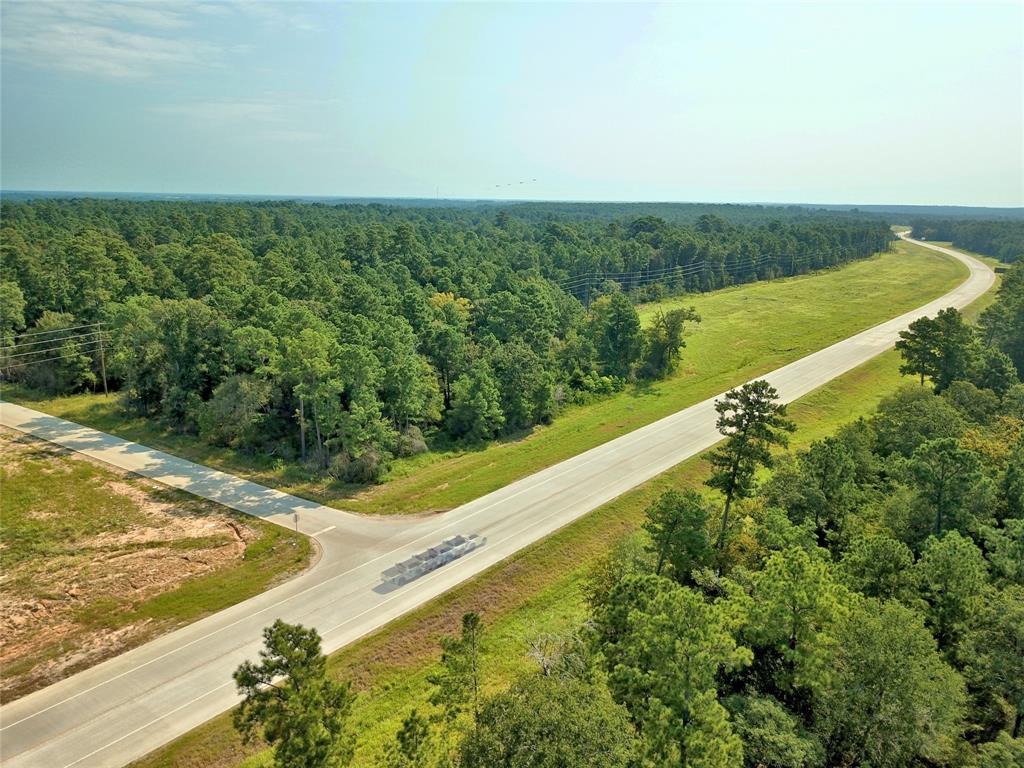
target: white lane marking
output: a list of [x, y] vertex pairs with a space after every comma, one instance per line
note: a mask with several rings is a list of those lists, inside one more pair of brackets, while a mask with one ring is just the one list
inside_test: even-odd
[[155, 723], [186, 708], [217, 691], [232, 684], [233, 683], [225, 683], [191, 700], [171, 711], [145, 724], [109, 743], [104, 745], [68, 764], [63, 768], [70, 768], [106, 749], [128, 738], [149, 727]]
[[[721, 396], [721, 394], [719, 394], [676, 413], [628, 433], [587, 451], [572, 458], [565, 460], [566, 463], [572, 462], [573, 466], [568, 467], [561, 472], [557, 472], [548, 477], [542, 479], [534, 485], [525, 487], [514, 493], [502, 499], [497, 500], [480, 508], [466, 515], [461, 519], [442, 525], [436, 530], [423, 535], [404, 545], [354, 567], [340, 574], [336, 575], [316, 584], [312, 585], [290, 597], [285, 598], [271, 605], [256, 611], [196, 639], [168, 651], [157, 657], [125, 671], [113, 677], [102, 681], [91, 687], [55, 703], [43, 709], [28, 715], [19, 720], [0, 727], [0, 731], [6, 730], [19, 724], [35, 717], [99, 688], [125, 676], [133, 673], [153, 663], [185, 649], [193, 645], [260, 614], [272, 609], [332, 582], [358, 570], [390, 556], [404, 548], [437, 536], [439, 532], [457, 525], [463, 524], [468, 520], [498, 505], [509, 501], [529, 491], [540, 487], [564, 475], [600, 460], [604, 456], [593, 457], [588, 461], [573, 461], [585, 457], [588, 453], [597, 452], [615, 442], [620, 442], [619, 448], [625, 447], [628, 443], [633, 442], [637, 439], [649, 438], [655, 434], [663, 431], [668, 428], [679, 426], [675, 421], [674, 417], [681, 421], [684, 414], [688, 411], [699, 411], [703, 405], [705, 407]], [[831, 346], [838, 346], [851, 341], [857, 337], [866, 334], [870, 329], [866, 330], [838, 342]], [[399, 596], [396, 595], [359, 614], [361, 616], [374, 610], [390, 602]], [[878, 324], [881, 326], [902, 319], [905, 315], [909, 315], [915, 312], [919, 312], [929, 305], [915, 310], [911, 310], [905, 314], [891, 320]], [[793, 365], [798, 362], [807, 362], [807, 358], [815, 357], [818, 353], [826, 351], [823, 349], [808, 355], [803, 358], [799, 361], [795, 361], [788, 365]], [[928, 246], [935, 250], [941, 251], [955, 257], [960, 257], [957, 253], [933, 246]], [[343, 623], [324, 632], [325, 635], [350, 622], [355, 617], [351, 617]], [[224, 475], [231, 480], [246, 482], [240, 478], [213, 470], [213, 472]], [[548, 519], [554, 515], [550, 515], [528, 526], [527, 530]], [[785, 365], [781, 368], [764, 375], [766, 376], [780, 371], [789, 366]], [[681, 458], [678, 463], [687, 459], [696, 454], [691, 454], [691, 456]], [[210, 468], [199, 465], [194, 466], [209, 470]], [[512, 537], [507, 537], [498, 543], [503, 543]], [[957, 259], [963, 263], [965, 259], [959, 258]], [[290, 494], [282, 494], [282, 496], [288, 497]], [[327, 531], [322, 531], [315, 535], [319, 535]], [[877, 352], [869, 357], [873, 357], [878, 354]], [[623, 438], [634, 438], [631, 440], [627, 440]], [[493, 493], [499, 493], [502, 489]], [[941, 301], [941, 298], [934, 301]], [[212, 691], [204, 695], [209, 695]], [[126, 444], [130, 441], [124, 441]], [[220, 503], [225, 504], [222, 500]], [[638, 433], [646, 433], [642, 435]]]
[[331, 525], [315, 533], [308, 535], [311, 537], [316, 537], [336, 529], [336, 525]]
[[[390, 551], [308, 587], [295, 594], [246, 615], [234, 621], [127, 670], [11, 723], [6, 724], [0, 727], [1, 732], [40, 715], [161, 660], [259, 615], [322, 587], [376, 562], [393, 556], [403, 549], [437, 537], [440, 532], [463, 524], [468, 520], [494, 507], [535, 489], [578, 469], [601, 460], [603, 455], [586, 461], [574, 461], [596, 449], [591, 450], [565, 461], [574, 463], [573, 465], [542, 479], [534, 485], [527, 486], [506, 497], [495, 501], [469, 513], [460, 519], [445, 523], [436, 529]], [[635, 433], [628, 433], [625, 437]]]
[[[201, 695], [165, 714], [160, 716], [137, 728], [132, 732], [96, 749], [87, 755], [64, 767], [69, 768], [86, 759], [117, 744], [127, 738], [153, 725], [187, 707], [199, 700], [231, 684], [227, 682]], [[374, 606], [365, 610], [326, 630], [321, 633], [323, 637], [360, 618], [406, 595], [406, 591], [391, 596]], [[432, 573], [412, 583], [420, 586], [446, 574], [441, 568]], [[564, 508], [550, 514], [528, 526], [525, 530], [530, 530], [565, 512]], [[488, 544], [484, 544], [473, 552], [455, 562], [462, 564], [480, 554]], [[512, 539], [522, 535], [525, 531], [517, 531], [496, 542], [495, 547], [505, 543]], [[457, 584], [461, 583], [475, 575], [471, 572], [465, 575]], [[586, 498], [600, 495], [601, 491]]]
[[[506, 503], [523, 494], [541, 487], [552, 481], [603, 459], [603, 455], [593, 456], [587, 461], [585, 457], [590, 453], [604, 454], [603, 450], [613, 443], [619, 442], [619, 448], [623, 448], [630, 443], [640, 440], [648, 440], [655, 435], [667, 429], [680, 426], [679, 422], [684, 421], [688, 411], [691, 416], [709, 407], [722, 394], [719, 394], [691, 406], [631, 432], [582, 453], [564, 461], [570, 465], [559, 472], [555, 472], [537, 482], [471, 512], [458, 520], [453, 520], [442, 525], [437, 529], [421, 536], [404, 545], [311, 586], [291, 596], [256, 611], [196, 639], [168, 651], [161, 655], [112, 677], [12, 723], [0, 727], [0, 732], [8, 729], [99, 688], [137, 671], [234, 626], [301, 596], [385, 558], [392, 556], [402, 549], [437, 536], [441, 531], [460, 525], [495, 506]], [[788, 365], [803, 362], [826, 350], [820, 350]], [[863, 331], [833, 345], [838, 346], [867, 332]], [[391, 601], [389, 599], [358, 615], [361, 616]], [[784, 366], [765, 375], [778, 372], [789, 366]], [[700, 451], [678, 460], [683, 462]], [[226, 475], [230, 479], [239, 480], [236, 476]], [[493, 493], [501, 493], [502, 488]], [[547, 470], [541, 470], [540, 474]], [[327, 632], [333, 631], [336, 627]]]

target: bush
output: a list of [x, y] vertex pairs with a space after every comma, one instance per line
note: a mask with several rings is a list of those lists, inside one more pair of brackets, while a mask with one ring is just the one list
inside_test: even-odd
[[357, 457], [353, 457], [345, 452], [340, 452], [331, 458], [326, 474], [336, 479], [355, 484], [366, 484], [376, 482], [380, 477], [386, 467], [386, 457], [372, 447], [367, 449]]
[[396, 455], [400, 457], [408, 457], [427, 452], [428, 447], [420, 429], [416, 426], [410, 425], [400, 432], [396, 441]]

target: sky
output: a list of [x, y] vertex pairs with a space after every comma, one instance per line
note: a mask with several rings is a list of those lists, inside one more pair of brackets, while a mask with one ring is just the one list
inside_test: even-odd
[[608, 4], [159, 2], [4, 0], [0, 5], [0, 185], [8, 190], [534, 199], [990, 205], [1024, 206], [1024, 3], [885, 2]]

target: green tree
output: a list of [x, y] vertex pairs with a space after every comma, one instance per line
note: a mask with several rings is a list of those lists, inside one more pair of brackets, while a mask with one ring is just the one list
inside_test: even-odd
[[200, 435], [212, 443], [247, 450], [253, 450], [259, 442], [261, 429], [268, 416], [267, 410], [271, 395], [271, 385], [253, 376], [239, 375], [229, 377], [215, 388], [212, 398], [204, 404], [199, 420]]
[[431, 703], [442, 708], [445, 721], [452, 726], [462, 713], [468, 711], [475, 727], [479, 719], [481, 702], [481, 651], [480, 646], [483, 633], [483, 625], [479, 613], [469, 612], [462, 616], [460, 636], [443, 638], [441, 642], [442, 650], [441, 669], [429, 677], [429, 682], [436, 688], [431, 696]]
[[724, 493], [725, 501], [721, 526], [716, 545], [720, 551], [724, 548], [729, 525], [730, 509], [735, 499], [748, 497], [753, 493], [755, 474], [759, 467], [772, 465], [771, 447], [789, 444], [785, 433], [795, 431], [795, 424], [786, 417], [786, 406], [777, 402], [778, 393], [766, 380], [757, 380], [730, 391], [714, 405], [718, 414], [717, 429], [726, 439], [723, 445], [705, 456], [712, 467], [712, 474], [705, 484]]
[[716, 681], [720, 672], [737, 669], [751, 662], [751, 651], [737, 644], [732, 634], [738, 618], [723, 605], [707, 603], [700, 594], [654, 574], [626, 578], [613, 589], [605, 606], [594, 616], [598, 635], [608, 672], [608, 685], [614, 699], [625, 706], [641, 732], [645, 765], [714, 768], [736, 765], [742, 758], [742, 743], [732, 730], [727, 712], [717, 700]]
[[[7, 374], [9, 365], [17, 362], [19, 358], [10, 359], [11, 355], [18, 354], [18, 350], [12, 348], [14, 344], [18, 333], [24, 330], [26, 325], [25, 316], [26, 303], [20, 287], [15, 283], [8, 281], [0, 281], [0, 374]], [[22, 351], [32, 350], [32, 346], [22, 347]], [[36, 340], [30, 337], [25, 340], [29, 342]]]
[[823, 765], [825, 758], [824, 751], [818, 739], [806, 730], [799, 718], [789, 711], [773, 697], [756, 694], [730, 696], [724, 703], [732, 715], [735, 730], [743, 742], [743, 765], [747, 768], [812, 768]]
[[624, 768], [633, 765], [636, 752], [636, 737], [626, 711], [612, 700], [603, 686], [549, 676], [533, 675], [521, 679], [508, 690], [489, 698], [483, 705], [477, 728], [465, 736], [460, 748], [460, 765], [467, 768], [589, 768], [598, 765], [607, 768]]
[[847, 586], [867, 597], [882, 599], [907, 599], [913, 594], [914, 582], [912, 575], [913, 554], [907, 545], [883, 533], [857, 537], [843, 555], [838, 572]]
[[925, 382], [926, 377], [933, 378], [938, 377], [938, 356], [936, 350], [938, 343], [938, 327], [934, 318], [922, 317], [912, 322], [905, 331], [901, 331], [895, 347], [900, 353], [903, 361], [900, 367], [900, 374], [919, 376], [921, 385]]
[[[88, 229], [72, 237], [65, 247], [65, 258], [71, 279], [69, 300], [66, 308], [83, 322], [94, 322], [100, 319], [102, 307], [119, 298], [126, 282], [119, 274], [117, 261], [112, 256], [109, 237], [95, 230]], [[121, 265], [126, 264], [122, 256]]]
[[646, 510], [647, 519], [642, 528], [650, 535], [651, 543], [650, 548], [657, 558], [655, 573], [661, 575], [666, 565], [670, 566], [673, 576], [681, 583], [690, 582], [692, 570], [707, 564], [711, 551], [711, 545], [706, 528], [706, 502], [700, 494], [690, 488], [682, 492], [671, 490], [666, 492]]
[[972, 627], [965, 638], [960, 655], [965, 661], [969, 678], [1007, 704], [1012, 711], [1009, 732], [1014, 739], [1024, 735], [1024, 635], [1024, 586], [1011, 585], [990, 595], [979, 607], [977, 614], [972, 619]]
[[932, 379], [937, 393], [947, 388], [953, 381], [969, 379], [974, 367], [977, 353], [974, 333], [957, 310], [951, 307], [940, 311], [934, 319], [922, 318], [911, 323], [907, 331], [901, 332], [896, 347], [902, 354], [904, 361], [900, 372], [920, 375], [922, 385], [926, 376]]
[[434, 762], [431, 726], [429, 719], [413, 709], [403, 721], [401, 728], [397, 733], [395, 742], [389, 746], [386, 758], [386, 768], [425, 768]]
[[488, 439], [498, 433], [504, 425], [505, 417], [501, 409], [501, 398], [498, 386], [486, 361], [478, 360], [472, 364], [467, 372], [460, 377], [453, 386], [451, 410], [448, 414], [448, 427], [453, 435], [473, 441]]
[[1024, 269], [1023, 262], [1018, 262], [1004, 276], [997, 294], [997, 300], [983, 312], [980, 318], [980, 324], [985, 341], [1005, 353], [1013, 361], [1018, 377], [1024, 378]]
[[959, 442], [951, 437], [927, 442], [915, 449], [909, 463], [910, 473], [919, 491], [934, 512], [934, 535], [941, 535], [946, 525], [962, 508], [967, 498], [981, 477], [981, 462], [974, 452], [960, 447]]
[[962, 717], [966, 699], [962, 678], [940, 657], [934, 640], [917, 613], [895, 602], [867, 601], [851, 613], [838, 629], [838, 641], [831, 660], [832, 674], [814, 699], [814, 722], [828, 753], [828, 766], [870, 765], [879, 768], [902, 768], [919, 760], [936, 766], [951, 762], [962, 727]]
[[1012, 359], [999, 349], [988, 347], [983, 351], [977, 367], [973, 383], [980, 388], [992, 390], [1000, 397], [1004, 396], [1012, 386], [1020, 381]]
[[753, 603], [750, 609], [750, 619], [745, 631], [759, 647], [771, 649], [781, 657], [782, 664], [776, 675], [776, 683], [784, 692], [799, 688], [816, 691], [828, 682], [835, 645], [835, 626], [846, 614], [846, 594], [825, 562], [803, 549], [794, 547], [771, 555], [762, 570], [753, 575]]
[[700, 322], [700, 317], [694, 307], [673, 310], [666, 312], [660, 310], [656, 313], [652, 325], [645, 331], [646, 339], [645, 347], [646, 351], [643, 372], [645, 377], [654, 379], [663, 377], [673, 372], [678, 364], [680, 351], [685, 345], [683, 335], [686, 322]]
[[514, 340], [498, 347], [492, 354], [490, 358], [501, 395], [501, 410], [505, 418], [505, 426], [512, 431], [522, 429], [550, 420], [554, 413], [554, 397], [551, 377], [540, 357], [524, 341]]
[[298, 416], [299, 435], [302, 455], [306, 456], [308, 421], [312, 420], [317, 464], [322, 468], [327, 468], [329, 459], [327, 444], [329, 422], [338, 418], [339, 400], [343, 387], [337, 363], [340, 353], [338, 346], [325, 329], [305, 327], [295, 336], [284, 341], [284, 365], [294, 383], [293, 392], [299, 403]]
[[31, 335], [26, 339], [34, 344], [18, 352], [19, 358], [10, 357], [7, 361], [29, 386], [51, 394], [67, 394], [95, 384], [96, 378], [92, 368], [93, 361], [90, 354], [95, 345], [90, 343], [93, 339], [80, 337], [78, 331], [71, 330], [80, 324], [73, 314], [44, 311], [30, 330]]
[[981, 745], [978, 751], [978, 768], [1018, 768], [1024, 764], [1024, 738], [1013, 738], [1003, 731], [995, 740]]
[[763, 490], [762, 495], [768, 503], [784, 508], [794, 524], [812, 524], [819, 546], [826, 546], [838, 538], [843, 529], [847, 515], [856, 507], [861, 498], [857, 485], [857, 463], [847, 443], [834, 436], [813, 442], [807, 451], [798, 453], [796, 462], [781, 463]]
[[591, 309], [591, 332], [602, 373], [624, 379], [628, 378], [632, 372], [634, 364], [642, 357], [644, 339], [638, 314], [630, 299], [621, 292], [616, 292], [595, 302]]
[[1005, 499], [1008, 515], [1011, 517], [1024, 519], [1024, 437], [1022, 437], [1012, 449], [1002, 481], [1002, 492]]
[[1024, 519], [1005, 518], [1002, 526], [981, 526], [980, 531], [985, 547], [986, 555], [997, 583], [1024, 585]]
[[439, 375], [444, 406], [446, 411], [452, 407], [454, 384], [466, 366], [469, 358], [469, 342], [467, 338], [469, 305], [465, 300], [456, 299], [452, 294], [436, 294], [431, 303], [434, 316], [426, 333], [425, 346], [427, 355]]
[[379, 357], [381, 365], [380, 388], [383, 413], [397, 429], [406, 429], [411, 425], [434, 421], [440, 417], [441, 395], [435, 372], [426, 360], [417, 351], [417, 337], [405, 318], [396, 318], [380, 324], [374, 331], [374, 353]]
[[941, 538], [931, 537], [926, 542], [921, 558], [914, 567], [921, 595], [928, 605], [926, 614], [929, 626], [942, 648], [948, 650], [952, 648], [966, 630], [971, 618], [977, 611], [988, 583], [987, 567], [981, 552], [973, 542], [954, 531], [950, 531]]
[[354, 698], [349, 685], [335, 682], [327, 678], [326, 659], [321, 651], [319, 634], [314, 630], [278, 620], [264, 631], [264, 649], [260, 651], [260, 663], [244, 662], [233, 674], [239, 693], [245, 697], [234, 715], [234, 725], [247, 741], [259, 733], [274, 747], [274, 763], [281, 768], [332, 768], [348, 765], [353, 755], [354, 738], [347, 726]]
[[942, 392], [942, 397], [952, 404], [970, 423], [988, 426], [1000, 410], [1000, 400], [998, 395], [989, 389], [980, 389], [971, 382], [963, 380], [957, 380]]
[[25, 313], [26, 304], [24, 296], [20, 288], [15, 282], [6, 281], [0, 281], [0, 350], [9, 347], [15, 343], [16, 334], [24, 330], [26, 326]]
[[875, 438], [875, 449], [883, 458], [896, 453], [908, 458], [919, 445], [927, 441], [942, 438], [960, 438], [966, 429], [963, 415], [944, 398], [936, 397], [928, 391], [915, 386], [906, 386], [882, 400], [871, 422]]

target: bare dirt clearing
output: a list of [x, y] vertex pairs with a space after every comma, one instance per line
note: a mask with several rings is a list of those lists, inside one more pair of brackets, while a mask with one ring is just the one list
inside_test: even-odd
[[7, 429], [0, 429], [0, 667], [3, 671], [0, 695], [5, 702], [30, 692], [192, 620], [254, 594], [302, 568], [309, 561], [309, 541], [287, 531], [102, 464]]

